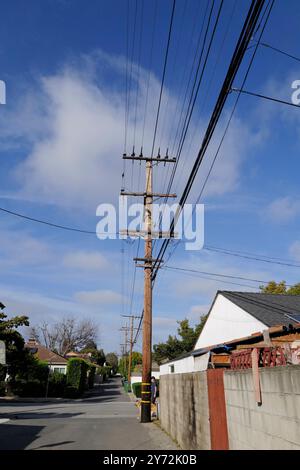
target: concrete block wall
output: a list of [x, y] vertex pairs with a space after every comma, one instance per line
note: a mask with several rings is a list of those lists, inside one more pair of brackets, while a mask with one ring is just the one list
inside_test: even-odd
[[300, 449], [300, 366], [281, 366], [283, 367], [263, 368], [259, 369], [262, 398], [262, 405], [258, 405], [255, 400], [253, 385], [252, 370], [238, 371], [224, 371], [224, 383], [228, 431], [229, 437], [229, 449]]
[[160, 417], [161, 425], [170, 436], [177, 441], [180, 446], [184, 449], [210, 449], [210, 437], [209, 414], [206, 372], [196, 372], [192, 373], [163, 375], [160, 379]]

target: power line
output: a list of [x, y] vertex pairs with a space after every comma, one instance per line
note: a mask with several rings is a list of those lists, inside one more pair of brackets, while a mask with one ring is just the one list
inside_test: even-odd
[[268, 48], [279, 53], [295, 60], [299, 62], [300, 62], [300, 58], [284, 51], [269, 44], [268, 43], [264, 43], [260, 42], [260, 46], [262, 46], [266, 48]]
[[300, 264], [291, 263], [287, 261], [276, 261], [276, 258], [272, 258], [264, 257], [264, 255], [247, 254], [242, 254], [242, 252], [236, 252], [232, 250], [228, 250], [220, 248], [214, 247], [209, 247], [205, 246], [204, 249], [208, 251], [211, 251], [223, 254], [242, 258], [247, 259], [263, 262], [271, 264], [274, 264], [286, 266], [300, 268]]
[[233, 285], [241, 287], [245, 287], [257, 290], [257, 287], [252, 285], [243, 283], [239, 283], [215, 277], [211, 277], [199, 274], [192, 273], [186, 272], [185, 271], [181, 273], [184, 275], [186, 275], [199, 278], [217, 282], [219, 283]]
[[249, 91], [243, 89], [235, 88], [231, 88], [230, 92], [231, 91], [236, 92], [244, 94], [261, 98], [267, 100], [283, 104], [290, 106], [299, 108], [300, 106], [291, 102], [268, 96], [261, 94]]
[[[254, 60], [255, 56], [257, 52], [260, 40], [263, 34], [268, 20], [272, 10], [273, 5], [275, 0], [269, 0], [269, 1], [264, 13], [268, 10], [268, 13], [263, 27], [260, 33], [259, 41], [256, 44], [254, 52], [250, 61], [243, 80], [241, 90], [240, 89], [232, 110], [226, 126], [214, 157], [210, 166], [209, 171], [202, 186], [202, 188], [196, 202], [197, 205], [202, 196], [209, 178], [211, 174], [213, 168], [228, 131], [236, 109], [241, 95], [241, 91], [245, 84]], [[169, 256], [168, 260], [173, 255], [178, 245], [178, 243], [170, 256]], [[228, 94], [231, 89], [229, 87]], [[164, 250], [163, 254], [166, 252]]]
[[118, 233], [101, 232], [97, 232], [95, 229], [94, 231], [83, 229], [67, 226], [35, 218], [16, 212], [0, 207], [0, 211], [29, 221], [42, 224], [56, 228], [69, 231], [87, 234], [97, 235], [95, 234], [103, 235], [107, 234], [108, 235], [115, 235]]
[[[184, 268], [173, 266], [164, 265], [160, 267], [162, 268], [160, 269], [167, 269], [171, 270], [188, 272], [198, 274], [196, 273], [207, 275], [219, 277], [224, 278], [234, 279], [241, 280], [249, 281], [263, 284], [267, 284], [271, 281], [267, 281], [256, 279], [241, 276], [231, 275], [227, 275], [223, 273], [216, 273], [212, 272], [202, 271], [196, 269], [188, 268]], [[287, 284], [288, 288], [292, 286]]]
[[165, 77], [168, 58], [170, 43], [173, 24], [174, 15], [176, 3], [176, 0], [173, 0], [172, 10], [171, 15], [168, 37], [165, 55], [161, 85], [159, 99], [157, 112], [155, 124], [154, 134], [151, 153], [151, 157], [153, 157], [154, 150], [157, 131], [158, 122], [159, 118], [161, 103]]
[[[179, 202], [179, 208], [172, 220], [170, 227], [170, 232], [173, 232], [178, 218], [190, 192], [196, 176], [214, 132], [228, 97], [228, 93], [231, 88], [242, 61], [245, 53], [258, 21], [264, 4], [262, 0], [252, 1], [252, 2], [238, 40], [229, 66], [215, 106], [213, 111], [199, 151], [187, 182]], [[169, 240], [167, 238], [162, 245], [158, 255], [158, 259], [162, 259], [169, 244]], [[158, 270], [160, 266], [160, 261], [154, 264], [153, 281], [157, 275]]]

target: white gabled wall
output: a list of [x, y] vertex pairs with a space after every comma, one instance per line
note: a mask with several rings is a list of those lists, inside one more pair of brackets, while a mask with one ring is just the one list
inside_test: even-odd
[[267, 326], [229, 300], [220, 293], [219, 293], [211, 310], [209, 316], [201, 333], [197, 341], [194, 349], [205, 347], [248, 336], [255, 332], [261, 331], [267, 327]]
[[[210, 353], [206, 353], [199, 357], [189, 356], [179, 360], [171, 361], [167, 363], [160, 366], [160, 374], [163, 375], [170, 374], [194, 372], [199, 371], [203, 371], [207, 369], [208, 362]], [[172, 373], [171, 369], [172, 365], [174, 369]]]

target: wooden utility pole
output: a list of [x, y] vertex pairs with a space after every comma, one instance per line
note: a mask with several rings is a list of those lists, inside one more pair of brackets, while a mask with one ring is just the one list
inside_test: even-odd
[[119, 330], [124, 332], [124, 343], [120, 346], [123, 346], [123, 355], [125, 362], [125, 374], [128, 373], [127, 362], [127, 355], [128, 337], [128, 326], [127, 324], [121, 328], [121, 329]]
[[143, 330], [142, 363], [141, 418], [142, 423], [151, 421], [151, 383], [152, 361], [152, 271], [153, 263], [157, 261], [161, 262], [163, 261], [152, 258], [152, 238], [169, 238], [174, 235], [167, 232], [153, 232], [152, 227], [152, 211], [153, 197], [160, 198], [176, 197], [176, 194], [167, 194], [153, 193], [152, 186], [152, 180], [153, 162], [160, 163], [175, 163], [177, 159], [168, 157], [168, 153], [163, 159], [159, 154], [157, 157], [144, 157], [142, 153], [137, 157], [133, 151], [131, 155], [123, 154], [123, 159], [125, 159], [142, 162], [146, 161], [146, 183], [145, 192], [141, 193], [135, 192], [128, 192], [123, 189], [121, 191], [121, 195], [126, 196], [140, 196], [144, 198], [144, 230], [139, 232], [132, 232], [121, 230], [124, 234], [144, 237], [145, 243], [144, 258], [135, 258], [135, 261], [142, 261], [143, 265], [136, 265], [144, 268], [144, 307]]
[[134, 319], [142, 318], [140, 316], [128, 315], [122, 315], [120, 316], [130, 318], [130, 334], [129, 347], [130, 345], [129, 353], [128, 372], [127, 376], [128, 378], [128, 382], [132, 381], [131, 380], [132, 358], [133, 347], [134, 343], [133, 338], [133, 334], [134, 330], [137, 330], [137, 328], [134, 328]]

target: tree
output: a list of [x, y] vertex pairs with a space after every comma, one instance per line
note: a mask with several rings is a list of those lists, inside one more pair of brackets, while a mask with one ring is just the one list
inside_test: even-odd
[[[119, 362], [119, 366], [118, 370], [122, 376], [127, 377], [129, 360], [129, 355], [126, 355], [121, 358]], [[131, 370], [133, 371], [137, 365], [142, 364], [142, 354], [139, 352], [133, 351], [132, 353]]]
[[261, 292], [265, 293], [276, 294], [286, 294], [287, 292], [286, 282], [284, 281], [279, 282], [277, 283], [274, 281], [270, 281], [267, 285], [263, 286], [260, 286], [260, 288]]
[[72, 351], [79, 351], [85, 348], [89, 345], [96, 345], [97, 328], [93, 322], [88, 319], [80, 321], [73, 317], [66, 317], [53, 325], [50, 325], [46, 322], [39, 326], [38, 326], [31, 330], [31, 333], [35, 334], [35, 338], [39, 338], [41, 336], [43, 344], [48, 348], [63, 356]]
[[97, 347], [96, 343], [93, 344], [96, 346], [92, 348], [88, 347], [84, 348], [79, 352], [82, 353], [90, 353], [92, 361], [99, 365], [99, 366], [103, 366], [106, 361], [106, 357], [104, 352], [103, 349], [98, 350]]
[[153, 346], [153, 357], [156, 362], [160, 364], [165, 360], [169, 360], [174, 359], [184, 353], [192, 350], [204, 326], [207, 319], [208, 315], [206, 315], [201, 318], [201, 322], [194, 327], [193, 329], [189, 324], [188, 318], [177, 322], [179, 325], [177, 332], [181, 339], [179, 339], [175, 336], [169, 335], [168, 339], [166, 343], [159, 343]]
[[286, 281], [282, 281], [277, 283], [274, 281], [270, 281], [267, 285], [263, 286], [259, 286], [262, 293], [275, 294], [277, 294], [300, 295], [300, 283], [297, 283], [287, 288], [286, 283]]
[[106, 354], [106, 364], [112, 367], [113, 374], [114, 373], [116, 373], [118, 369], [118, 356], [114, 353], [113, 352], [111, 353]]
[[[4, 341], [6, 346], [6, 360], [9, 367], [9, 374], [13, 379], [17, 373], [23, 369], [27, 358], [29, 357], [28, 351], [24, 349], [24, 340], [21, 334], [16, 330], [21, 326], [29, 326], [29, 320], [27, 316], [18, 316], [8, 319], [7, 315], [2, 311], [0, 311], [0, 340]], [[2, 310], [4, 309], [3, 303], [1, 306]]]

